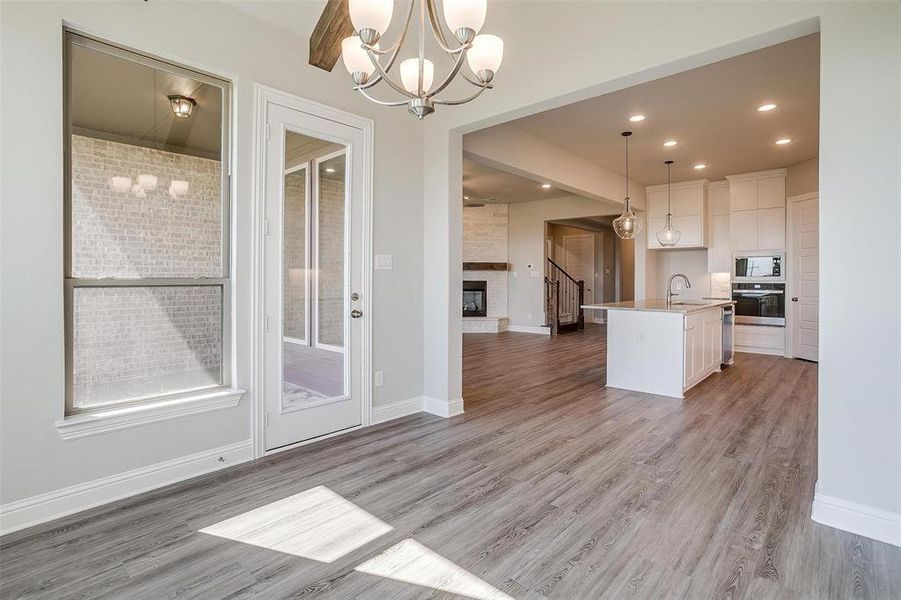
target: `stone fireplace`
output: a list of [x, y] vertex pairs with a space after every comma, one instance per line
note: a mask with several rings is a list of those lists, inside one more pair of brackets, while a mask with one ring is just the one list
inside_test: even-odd
[[481, 280], [463, 281], [462, 304], [464, 317], [487, 317], [487, 281]]

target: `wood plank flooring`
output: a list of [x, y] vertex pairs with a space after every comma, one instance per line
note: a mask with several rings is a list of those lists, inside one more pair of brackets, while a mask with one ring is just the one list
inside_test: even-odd
[[620, 598], [751, 598], [755, 599], [901, 598], [901, 549], [815, 524], [809, 517], [816, 472], [816, 364], [775, 357], [739, 354], [735, 365], [692, 389], [684, 401], [604, 388], [604, 328], [589, 326], [585, 331], [551, 338], [531, 334], [468, 335], [464, 341], [465, 414], [451, 419], [415, 415], [195, 479], [0, 539], [1, 598], [235, 598], [517, 598], [522, 600]]

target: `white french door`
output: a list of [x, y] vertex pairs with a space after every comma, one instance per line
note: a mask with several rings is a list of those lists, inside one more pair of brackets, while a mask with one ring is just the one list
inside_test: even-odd
[[270, 102], [266, 115], [267, 135], [265, 161], [264, 355], [265, 451], [273, 450], [361, 425], [363, 421], [363, 316], [362, 312], [364, 223], [362, 150], [363, 130]]

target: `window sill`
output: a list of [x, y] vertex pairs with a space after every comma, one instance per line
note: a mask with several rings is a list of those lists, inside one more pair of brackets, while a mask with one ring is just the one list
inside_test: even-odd
[[196, 394], [192, 396], [143, 405], [120, 408], [112, 408], [102, 411], [70, 416], [56, 423], [56, 428], [64, 440], [71, 440], [145, 425], [180, 417], [216, 410], [237, 407], [246, 391], [239, 389], [226, 389]]

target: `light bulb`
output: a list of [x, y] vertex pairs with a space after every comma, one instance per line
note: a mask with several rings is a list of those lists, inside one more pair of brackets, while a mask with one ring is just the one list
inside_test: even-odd
[[[419, 88], [418, 82], [419, 74], [419, 58], [410, 58], [402, 62], [400, 66], [401, 80], [403, 85], [406, 90], [415, 95], [419, 95]], [[431, 88], [434, 76], [434, 64], [429, 60], [425, 58], [423, 68], [423, 93], [426, 93]]]
[[491, 34], [480, 34], [473, 40], [471, 48], [467, 52], [467, 61], [472, 71], [484, 82], [489, 82], [496, 73], [502, 63], [504, 46], [503, 40], [498, 36]]
[[170, 184], [169, 191], [169, 196], [175, 199], [182, 197], [188, 192], [189, 186], [189, 182], [181, 180], [172, 180]]
[[150, 174], [142, 174], [137, 177], [137, 183], [142, 189], [146, 191], [150, 191], [154, 190], [157, 186], [158, 182], [158, 177], [154, 175]]
[[109, 189], [118, 192], [129, 192], [132, 188], [132, 180], [130, 177], [114, 176], [108, 180]]
[[393, 0], [349, 0], [348, 8], [352, 24], [357, 32], [362, 32], [369, 29], [376, 33], [375, 38], [370, 40], [363, 39], [369, 43], [374, 43], [378, 37], [386, 32], [390, 24], [393, 12]]
[[487, 9], [487, 0], [444, 0], [443, 5], [445, 19], [450, 30], [462, 41], [458, 31], [462, 29], [468, 29], [472, 31], [472, 35], [477, 34], [481, 29], [485, 21]]
[[[347, 70], [354, 78], [354, 80], [358, 85], [366, 82], [371, 74], [374, 72], [375, 68], [366, 51], [362, 47], [362, 42], [356, 34], [342, 39], [342, 59]], [[373, 46], [378, 49], [378, 43]]]

